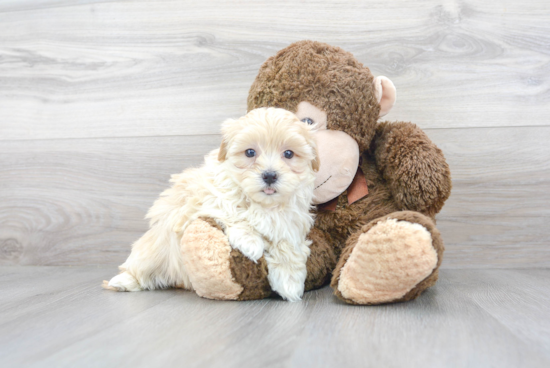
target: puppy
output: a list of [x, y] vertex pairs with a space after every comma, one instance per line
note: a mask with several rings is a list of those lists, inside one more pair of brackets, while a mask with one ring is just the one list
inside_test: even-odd
[[239, 250], [247, 257], [255, 262], [264, 254], [268, 269], [268, 279], [273, 290], [288, 301], [298, 301], [303, 295], [310, 241], [306, 237], [314, 221], [310, 208], [313, 194], [314, 174], [319, 168], [315, 143], [307, 124], [301, 123], [295, 115], [283, 109], [271, 108], [259, 108], [236, 120], [226, 120], [222, 126], [222, 143], [220, 148], [206, 156], [204, 165], [171, 177], [172, 187], [162, 193], [146, 216], [150, 219], [150, 229], [133, 245], [131, 253], [125, 263], [120, 266], [121, 273], [103, 284], [105, 288], [120, 291], [135, 291], [174, 287], [193, 288], [185, 269], [180, 244], [185, 229], [194, 220], [200, 217], [212, 217], [224, 230], [232, 247]]

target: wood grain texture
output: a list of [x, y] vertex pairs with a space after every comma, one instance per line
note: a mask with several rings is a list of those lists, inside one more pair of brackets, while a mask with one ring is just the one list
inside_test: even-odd
[[338, 1], [275, 2], [177, 1], [104, 2], [80, 1], [68, 7], [68, 1], [42, 0], [36, 3], [7, 1], [0, 6], [0, 137], [11, 140], [55, 138], [216, 134], [219, 120], [242, 115], [248, 89], [261, 63], [278, 50], [299, 39], [314, 39], [341, 46], [351, 51], [377, 74], [384, 74], [394, 81], [398, 89], [398, 104], [388, 118], [413, 121], [426, 128], [548, 125], [547, 117], [550, 113], [550, 16], [546, 0], [482, 2], [429, 0], [410, 2]]
[[290, 303], [275, 299], [247, 302], [225, 302], [202, 299], [190, 292], [175, 290], [133, 293], [116, 293], [100, 289], [99, 282], [113, 274], [117, 269], [47, 267], [5, 267], [0, 269], [0, 290], [13, 300], [0, 300], [0, 366], [65, 367], [148, 367], [152, 366], [173, 367], [375, 367], [547, 367], [550, 363], [550, 270], [443, 270], [440, 282], [416, 301], [402, 304], [367, 307], [345, 305], [331, 294], [328, 288], [306, 293], [303, 302]]
[[[121, 264], [129, 253], [130, 246], [148, 227], [143, 217], [160, 192], [167, 188], [170, 175], [188, 167], [201, 165], [204, 154], [219, 146], [220, 136], [209, 136], [49, 140], [7, 141], [0, 148], [0, 264], [51, 265]], [[547, 225], [550, 221], [548, 183], [550, 179], [550, 147], [547, 143], [550, 127], [428, 130], [431, 139], [445, 150], [453, 175], [453, 193], [437, 220], [447, 246], [443, 268], [550, 266], [550, 236]]]
[[60, 265], [119, 264], [127, 257], [130, 245], [148, 228], [143, 216], [158, 194], [167, 187], [169, 175], [201, 163], [203, 155], [219, 144], [219, 124], [226, 118], [243, 115], [248, 89], [262, 61], [291, 42], [308, 38], [343, 46], [377, 73], [390, 77], [398, 87], [398, 103], [387, 119], [414, 121], [442, 148], [453, 172], [453, 194], [437, 220], [447, 247], [443, 268], [550, 266], [550, 190], [550, 149], [547, 144], [550, 134], [550, 10], [546, 0], [484, 2], [429, 0], [410, 2], [338, 1], [273, 2], [179, 1], [10, 0], [0, 3], [0, 265]]
[[0, 12], [9, 12], [30, 10], [34, 10], [57, 7], [78, 6], [86, 4], [105, 3], [109, 2], [113, 2], [132, 1], [130, 0], [3, 0], [0, 5]]
[[12, 263], [24, 265], [35, 264], [104, 264], [121, 263], [129, 253], [131, 243], [139, 238], [147, 228], [147, 222], [143, 219], [147, 210], [163, 189], [168, 188], [170, 175], [202, 162], [203, 156], [221, 143], [219, 136], [203, 136], [198, 139], [194, 137], [129, 138], [81, 140], [51, 140], [27, 141], [24, 146], [17, 142], [8, 142], [0, 147], [0, 187], [0, 264]]

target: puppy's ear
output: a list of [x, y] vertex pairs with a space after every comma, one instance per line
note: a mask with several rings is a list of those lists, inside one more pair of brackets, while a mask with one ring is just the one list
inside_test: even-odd
[[232, 130], [236, 128], [235, 127], [237, 120], [231, 119], [226, 119], [222, 124], [221, 130], [222, 136], [222, 142], [219, 150], [218, 157], [218, 161], [221, 162], [225, 161], [227, 157], [228, 145], [228, 140]]
[[312, 168], [314, 172], [318, 172], [320, 168], [320, 159], [317, 147], [315, 145], [314, 150], [315, 158], [313, 159], [312, 164]]
[[227, 143], [225, 139], [223, 139], [219, 150], [218, 156], [218, 160], [219, 162], [223, 162], [226, 160], [227, 152]]

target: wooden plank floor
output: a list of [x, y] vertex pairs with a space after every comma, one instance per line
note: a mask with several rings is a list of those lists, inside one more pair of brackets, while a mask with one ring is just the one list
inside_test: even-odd
[[173, 290], [133, 293], [116, 293], [100, 289], [100, 281], [116, 272], [115, 268], [69, 267], [5, 267], [0, 269], [0, 367], [30, 366], [40, 367], [359, 367], [550, 367], [550, 269], [482, 270], [443, 270], [440, 283], [420, 298], [409, 303], [370, 307], [345, 305], [333, 296], [330, 287], [307, 293], [302, 302], [290, 303], [275, 299], [246, 302], [226, 302], [201, 299], [192, 292]]
[[[550, 367], [550, 233], [550, 6], [547, 0], [450, 0], [392, 1], [314, 0], [299, 2], [200, 0], [5, 0], [0, 3], [0, 367], [218, 367]], [[439, 283], [416, 302], [384, 306], [358, 307], [341, 304], [327, 288], [306, 294], [303, 302], [291, 304], [276, 299], [237, 303], [208, 301], [182, 289], [139, 293], [112, 293], [99, 288], [100, 281], [116, 274], [116, 269], [96, 266], [120, 264], [129, 254], [130, 244], [146, 230], [145, 211], [167, 184], [169, 175], [200, 163], [204, 154], [218, 146], [220, 121], [245, 113], [247, 92], [261, 64], [283, 47], [302, 38], [324, 41], [351, 51], [377, 75], [386, 75], [397, 85], [398, 102], [386, 119], [411, 121], [419, 125], [443, 151], [452, 169], [453, 193], [437, 220], [447, 247]]]
[[[169, 175], [202, 160], [203, 154], [219, 144], [219, 137], [212, 135], [199, 141], [196, 137], [156, 137], [154, 145], [141, 146], [141, 138], [76, 140], [41, 140], [25, 142], [8, 141], [0, 145], [0, 216], [0, 233], [4, 238], [4, 253], [0, 252], [0, 264], [39, 265], [66, 265], [121, 264], [129, 254], [130, 246], [148, 228], [143, 216], [160, 192], [167, 187]], [[467, 129], [433, 131], [432, 138], [441, 143], [455, 174], [453, 194], [438, 218], [438, 225], [443, 234], [447, 249], [443, 266], [449, 268], [480, 267], [487, 265], [502, 267], [550, 266], [550, 234], [548, 230], [550, 194], [547, 183], [532, 166], [550, 168], [548, 139], [550, 127], [523, 128], [523, 134], [531, 143], [520, 151], [516, 149], [513, 136], [518, 128], [491, 128], [479, 135]], [[483, 160], [487, 166], [472, 166], [475, 160]], [[503, 150], [510, 158], [501, 160]], [[535, 164], [531, 166], [522, 164], [528, 160]]]
[[550, 144], [550, 6], [547, 0], [492, 0], [352, 1], [311, 0], [307, 2], [162, 0], [7, 0], [0, 2], [0, 265], [96, 265], [119, 264], [128, 256], [130, 244], [146, 229], [145, 213], [159, 193], [167, 187], [169, 175], [200, 163], [204, 154], [218, 146], [220, 121], [244, 114], [248, 90], [261, 64], [278, 50], [299, 39], [313, 39], [338, 45], [352, 52], [377, 75], [387, 75], [397, 85], [397, 103], [386, 119], [411, 121], [419, 125], [444, 152], [452, 170], [453, 192], [437, 221], [447, 247], [443, 268], [516, 267], [550, 267]]

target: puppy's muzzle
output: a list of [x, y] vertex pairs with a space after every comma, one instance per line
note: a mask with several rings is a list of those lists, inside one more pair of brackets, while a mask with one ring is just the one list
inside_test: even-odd
[[272, 171], [265, 171], [267, 172], [263, 172], [262, 177], [263, 180], [266, 184], [271, 185], [277, 181], [278, 177], [276, 172]]

